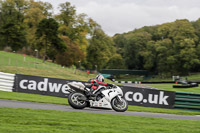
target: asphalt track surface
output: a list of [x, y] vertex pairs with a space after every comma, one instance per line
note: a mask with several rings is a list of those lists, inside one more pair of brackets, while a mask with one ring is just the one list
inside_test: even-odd
[[165, 114], [157, 113], [139, 112], [128, 111], [124, 112], [116, 112], [112, 110], [105, 110], [101, 109], [87, 108], [80, 110], [74, 109], [69, 106], [63, 105], [50, 104], [42, 103], [26, 102], [22, 101], [6, 100], [0, 99], [0, 107], [4, 107], [19, 108], [27, 108], [36, 109], [53, 110], [65, 111], [78, 112], [96, 113], [107, 114], [120, 115], [135, 116], [152, 117], [162, 118], [169, 119], [175, 119], [192, 120], [200, 120], [200, 116], [189, 116], [183, 115]]

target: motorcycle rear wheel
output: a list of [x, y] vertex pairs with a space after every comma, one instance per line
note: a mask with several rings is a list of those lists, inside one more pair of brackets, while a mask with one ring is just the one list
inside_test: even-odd
[[87, 106], [87, 102], [82, 100], [79, 100], [80, 97], [85, 97], [85, 95], [81, 93], [77, 92], [75, 92], [71, 93], [68, 97], [68, 101], [69, 105], [75, 109], [82, 109], [86, 107]]
[[128, 102], [123, 98], [121, 98], [122, 102], [121, 104], [116, 96], [115, 98], [112, 99], [111, 104], [112, 107], [115, 111], [120, 112], [125, 112], [128, 108]]

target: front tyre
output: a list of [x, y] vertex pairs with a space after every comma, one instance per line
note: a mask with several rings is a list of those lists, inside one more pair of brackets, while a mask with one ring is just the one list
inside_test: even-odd
[[116, 97], [112, 99], [111, 104], [112, 108], [116, 111], [119, 112], [123, 112], [127, 110], [128, 108], [128, 102], [123, 98], [122, 97], [120, 102], [119, 99]]
[[68, 96], [68, 101], [69, 105], [75, 109], [82, 109], [86, 107], [87, 106], [87, 102], [79, 99], [82, 97], [85, 97], [85, 95], [81, 93], [75, 92], [74, 92], [72, 93]]

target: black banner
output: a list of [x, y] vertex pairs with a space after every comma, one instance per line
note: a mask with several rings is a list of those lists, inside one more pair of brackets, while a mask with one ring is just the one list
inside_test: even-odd
[[[17, 92], [22, 92], [26, 93], [39, 94], [52, 96], [63, 97], [67, 97], [69, 94], [68, 87], [67, 83], [74, 80], [57, 79], [55, 78], [43, 77], [24, 75], [16, 74], [14, 85], [14, 91]], [[169, 108], [173, 108], [174, 104], [175, 96], [175, 92], [167, 91], [163, 91], [148, 89], [138, 88], [134, 87], [122, 86], [122, 90], [124, 94], [124, 98], [128, 101], [129, 105], [134, 105], [150, 107]]]
[[22, 92], [26, 93], [39, 94], [53, 96], [63, 97], [67, 97], [69, 94], [68, 90], [69, 88], [67, 84], [67, 82], [72, 81], [72, 80], [59, 79], [46, 77], [42, 77], [34, 76], [24, 75], [16, 74], [16, 76], [14, 86], [14, 91], [17, 92]]
[[149, 107], [167, 108], [174, 108], [175, 94], [175, 92], [171, 91], [164, 91], [148, 89], [138, 88], [123, 86], [123, 90], [122, 88], [124, 94], [124, 98], [127, 100], [129, 105], [133, 105]]

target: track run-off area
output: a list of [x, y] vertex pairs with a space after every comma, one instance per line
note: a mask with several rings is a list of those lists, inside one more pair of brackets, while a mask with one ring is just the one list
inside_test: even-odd
[[75, 112], [79, 112], [96, 113], [108, 114], [119, 115], [136, 116], [149, 117], [153, 117], [169, 119], [175, 119], [192, 120], [200, 120], [200, 115], [193, 116], [183, 115], [167, 114], [157, 113], [139, 112], [128, 111], [124, 112], [116, 112], [112, 110], [97, 109], [91, 108], [87, 108], [79, 110], [75, 109], [72, 108], [72, 107], [64, 105], [50, 104], [42, 103], [28, 102], [20, 101], [8, 100], [0, 99], [0, 107], [4, 107], [19, 108], [28, 108], [35, 109], [52, 110], [66, 111]]

